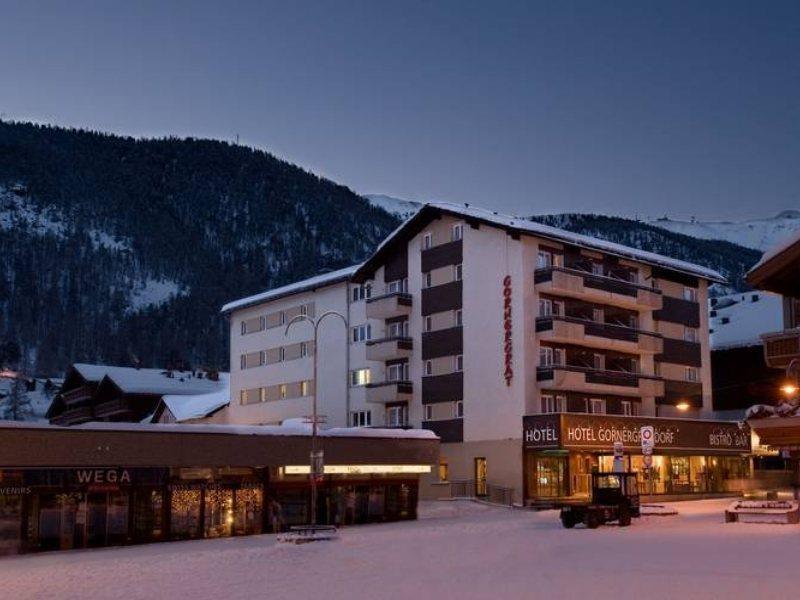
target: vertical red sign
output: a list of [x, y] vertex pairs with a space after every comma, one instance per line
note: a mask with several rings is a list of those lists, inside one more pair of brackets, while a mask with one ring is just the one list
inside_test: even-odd
[[509, 387], [513, 376], [513, 359], [512, 336], [512, 297], [511, 276], [507, 275], [503, 281], [503, 316], [504, 338], [504, 379]]

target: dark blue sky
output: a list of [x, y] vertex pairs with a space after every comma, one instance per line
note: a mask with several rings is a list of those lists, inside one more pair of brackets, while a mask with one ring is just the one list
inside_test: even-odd
[[733, 218], [765, 216], [800, 204], [800, 2], [482, 2], [201, 2], [41, 2], [0, 0], [0, 111], [6, 119], [31, 120], [146, 136], [172, 134], [234, 139], [260, 147], [362, 192], [467, 202], [518, 213], [570, 211]]

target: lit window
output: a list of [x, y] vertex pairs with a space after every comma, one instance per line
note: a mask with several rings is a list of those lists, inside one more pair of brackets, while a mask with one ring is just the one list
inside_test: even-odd
[[463, 266], [462, 264], [458, 264], [454, 266], [454, 277], [455, 281], [461, 281], [463, 276]]
[[432, 234], [430, 233], [426, 233], [423, 237], [423, 249], [430, 249], [432, 246]]
[[463, 224], [455, 224], [452, 229], [452, 240], [454, 241], [461, 240], [463, 236]]
[[371, 380], [371, 374], [370, 369], [366, 368], [358, 369], [351, 371], [351, 386], [361, 386], [369, 384]]
[[300, 386], [300, 394], [302, 397], [309, 396], [310, 394], [310, 381], [304, 380], [306, 381], [301, 381]]
[[438, 472], [439, 480], [444, 482], [448, 480], [448, 464], [445, 458], [441, 458], [439, 464], [438, 468]]
[[287, 385], [285, 384], [280, 384], [279, 387], [279, 399], [283, 399], [287, 398]]
[[633, 414], [633, 409], [632, 402], [630, 401], [622, 401], [621, 404], [622, 414], [626, 416], [632, 416]]

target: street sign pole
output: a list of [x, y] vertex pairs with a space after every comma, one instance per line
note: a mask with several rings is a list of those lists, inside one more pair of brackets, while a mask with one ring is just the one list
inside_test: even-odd
[[640, 429], [640, 437], [643, 459], [643, 465], [647, 474], [648, 484], [648, 489], [651, 496], [654, 490], [652, 464], [652, 454], [653, 454], [655, 434], [653, 426], [642, 426]]

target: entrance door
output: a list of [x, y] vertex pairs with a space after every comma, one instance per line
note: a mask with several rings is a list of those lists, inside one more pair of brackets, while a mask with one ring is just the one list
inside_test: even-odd
[[234, 519], [233, 496], [233, 489], [221, 488], [211, 489], [205, 490], [204, 531], [205, 538], [227, 537], [232, 535]]
[[537, 456], [534, 461], [533, 476], [533, 486], [535, 498], [547, 498], [560, 497], [568, 495], [567, 482], [567, 456]]
[[486, 482], [487, 476], [487, 461], [485, 457], [474, 457], [474, 469], [475, 491], [475, 496], [483, 496], [487, 495], [487, 486]]

